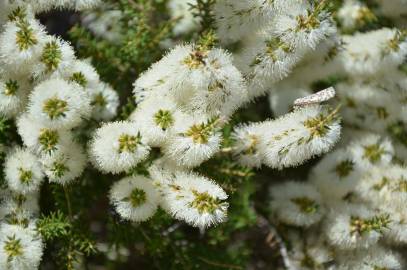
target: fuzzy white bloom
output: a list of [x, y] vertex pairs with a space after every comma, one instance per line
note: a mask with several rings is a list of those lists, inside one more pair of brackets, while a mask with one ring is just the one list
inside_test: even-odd
[[356, 188], [356, 192], [366, 201], [368, 201], [373, 205], [377, 207], [385, 207], [386, 204], [390, 208], [394, 208], [407, 204], [407, 171], [405, 167], [394, 166], [379, 167], [375, 167], [369, 170]]
[[201, 50], [191, 45], [186, 45], [182, 46], [178, 46], [162, 59], [154, 65], [135, 82], [134, 93], [136, 97], [136, 101], [142, 101], [145, 97], [153, 94], [160, 95], [166, 95], [173, 99], [180, 107], [189, 112], [197, 114], [203, 114], [211, 117], [219, 115], [228, 116], [232, 114], [246, 99], [247, 95], [247, 91], [245, 83], [241, 74], [233, 64], [231, 55], [222, 49]]
[[[4, 221], [8, 218], [13, 216], [16, 219], [21, 219], [19, 218], [24, 217], [32, 218], [33, 216], [37, 216], [39, 212], [38, 193], [29, 193], [25, 195], [19, 194], [18, 195], [14, 194], [8, 189], [4, 189], [0, 194], [0, 221]], [[23, 221], [26, 223], [26, 220]]]
[[322, 202], [321, 197], [317, 190], [311, 185], [304, 183], [291, 181], [271, 188], [271, 195], [272, 199], [271, 204], [272, 213], [277, 219], [279, 221], [285, 224], [303, 227], [308, 227], [320, 221], [323, 216], [325, 211]]
[[177, 107], [174, 101], [168, 98], [162, 97], [156, 97], [152, 96], [140, 104], [132, 114], [130, 115], [129, 120], [134, 121], [139, 126], [142, 131], [142, 133], [148, 141], [150, 146], [163, 146], [166, 141], [172, 134], [172, 130], [176, 121], [184, 120], [179, 113], [176, 114]]
[[158, 208], [159, 199], [159, 195], [152, 183], [152, 180], [142, 176], [135, 176], [124, 178], [114, 184], [111, 189], [109, 195], [111, 203], [115, 208], [117, 213], [124, 219], [137, 222], [145, 221], [152, 217]]
[[7, 23], [4, 27], [4, 31], [0, 35], [0, 62], [7, 65], [9, 69], [23, 73], [27, 73], [30, 72], [33, 64], [38, 58], [41, 52], [41, 45], [45, 38], [45, 35], [43, 27], [38, 21], [32, 19], [28, 20], [19, 20]]
[[163, 149], [162, 149], [166, 157], [176, 162], [178, 166], [195, 167], [199, 165], [210, 158], [219, 151], [222, 138], [219, 128], [222, 124], [222, 119], [218, 118], [215, 118], [207, 120], [200, 117], [193, 117], [179, 112], [175, 116], [176, 121], [172, 132], [173, 136], [169, 137]]
[[88, 88], [91, 100], [92, 110], [92, 118], [98, 121], [107, 121], [113, 119], [117, 115], [117, 111], [119, 104], [119, 97], [116, 91], [114, 91], [112, 87], [106, 83], [100, 82], [96, 87]]
[[343, 109], [341, 111], [344, 121], [348, 123], [364, 129], [380, 132], [387, 129], [387, 127], [399, 121], [402, 116], [400, 113], [403, 105], [400, 101], [400, 97], [388, 89], [384, 88], [379, 85], [375, 85], [358, 82], [350, 84], [346, 83], [338, 84], [336, 88], [339, 99], [344, 105]]
[[72, 136], [70, 131], [65, 129], [59, 129], [49, 128], [44, 126], [38, 122], [33, 119], [30, 115], [24, 114], [18, 118], [17, 123], [18, 130], [19, 134], [22, 138], [25, 145], [31, 150], [36, 153], [50, 153], [68, 144], [72, 141]]
[[7, 182], [9, 188], [15, 192], [24, 194], [36, 191], [38, 190], [42, 181], [44, 176], [39, 162], [36, 156], [32, 154], [29, 150], [16, 147], [12, 152], [7, 155], [5, 166], [5, 174]]
[[43, 252], [43, 246], [42, 241], [38, 235], [31, 229], [26, 229], [16, 225], [10, 225], [2, 224], [0, 227], [0, 268], [6, 270], [12, 270], [16, 269], [21, 270], [26, 270], [37, 269], [39, 266]]
[[352, 36], [344, 36], [345, 49], [338, 54], [338, 57], [347, 73], [353, 76], [370, 76], [374, 75], [376, 76], [381, 73], [386, 73], [390, 70], [395, 70], [400, 65], [407, 54], [407, 40], [405, 35], [400, 30], [385, 28], [365, 33], [358, 33]]
[[287, 235], [288, 240], [291, 245], [288, 255], [290, 260], [291, 266], [296, 269], [307, 270], [324, 269], [324, 265], [328, 264], [333, 262], [334, 257], [334, 253], [332, 248], [328, 244], [324, 242], [322, 238], [318, 236], [317, 231], [312, 230], [305, 236], [295, 231], [290, 231]]
[[61, 75], [64, 80], [75, 83], [84, 88], [87, 92], [89, 87], [91, 90], [100, 86], [100, 79], [98, 74], [92, 65], [85, 60], [74, 60], [68, 68], [64, 69]]
[[364, 205], [354, 205], [350, 204], [339, 208], [331, 210], [325, 228], [325, 234], [330, 244], [340, 249], [346, 250], [358, 248], [363, 248], [365, 249], [374, 246], [383, 236], [384, 232], [392, 221], [390, 216], [385, 213], [375, 212], [366, 208]]
[[27, 83], [21, 78], [16, 78], [13, 76], [3, 76], [0, 72], [0, 115], [10, 118], [16, 116], [21, 110], [26, 101], [27, 89]]
[[298, 165], [315, 156], [326, 152], [331, 149], [338, 140], [340, 135], [340, 128], [337, 110], [329, 110], [327, 107], [318, 105], [311, 105], [297, 109], [291, 113], [272, 121], [264, 122], [266, 132], [262, 133], [261, 143], [261, 147], [265, 153], [265, 157], [264, 164], [270, 167], [281, 169], [285, 167]]
[[340, 22], [342, 27], [346, 30], [352, 30], [356, 28], [362, 27], [376, 19], [375, 15], [372, 12], [366, 5], [357, 0], [346, 0], [337, 13], [337, 16]]
[[254, 31], [265, 27], [273, 18], [281, 13], [290, 13], [294, 10], [300, 9], [306, 7], [305, 1], [287, 0], [284, 1], [280, 0], [274, 1], [252, 0], [232, 1], [234, 0], [221, 0], [216, 2], [214, 8], [214, 13], [217, 24], [217, 29], [218, 35], [223, 43], [229, 43], [237, 41], [245, 36], [252, 35]]
[[357, 166], [354, 158], [348, 149], [340, 149], [328, 154], [313, 168], [309, 177], [310, 182], [314, 184], [321, 193], [321, 194], [328, 202], [335, 198], [335, 199], [339, 199], [345, 196], [350, 192], [352, 192], [358, 183], [361, 173]]
[[352, 253], [349, 252], [339, 257], [341, 264], [338, 268], [340, 270], [352, 270], [356, 269], [361, 270], [369, 270], [386, 269], [399, 270], [403, 269], [404, 264], [402, 258], [397, 254], [381, 247], [377, 247], [365, 252], [365, 251], [352, 252]]
[[60, 39], [53, 36], [47, 36], [42, 42], [42, 47], [40, 55], [36, 65], [33, 71], [33, 77], [39, 80], [43, 80], [52, 76], [57, 77], [61, 75], [65, 70], [69, 68], [75, 58], [75, 55], [72, 47], [66, 42]]
[[243, 73], [249, 80], [249, 98], [253, 98], [261, 95], [267, 90], [271, 83], [274, 83], [281, 80], [287, 76], [304, 55], [304, 51], [296, 49], [292, 43], [282, 40], [280, 36], [276, 33], [274, 28], [263, 30], [256, 39], [255, 37], [252, 41], [246, 42], [245, 46], [242, 51], [238, 56], [236, 61], [237, 66], [241, 69]]
[[146, 140], [141, 132], [140, 128], [134, 122], [114, 122], [105, 124], [100, 128], [96, 130], [90, 146], [89, 153], [93, 163], [96, 167], [104, 172], [118, 173], [130, 170], [140, 162], [147, 158], [150, 151], [150, 146], [148, 146]]
[[32, 6], [27, 4], [25, 0], [4, 0], [0, 2], [0, 30], [2, 25], [2, 24], [6, 24], [6, 22], [11, 21], [16, 21], [26, 19], [34, 19], [34, 15], [33, 11]]
[[28, 2], [30, 2], [34, 5], [37, 12], [42, 12], [57, 8], [66, 8], [76, 10], [78, 11], [92, 8], [100, 4], [102, 0], [28, 0]]
[[70, 183], [81, 175], [85, 168], [87, 163], [86, 156], [83, 149], [79, 144], [72, 142], [60, 148], [59, 148], [51, 153], [50, 154], [46, 153], [41, 156], [41, 161], [43, 165], [44, 170], [50, 182], [53, 182], [65, 185]]
[[325, 2], [320, 2], [313, 6], [302, 8], [301, 7], [294, 9], [288, 13], [277, 17], [273, 22], [277, 34], [284, 43], [293, 44], [294, 48], [304, 50], [315, 49], [319, 43], [336, 32], [336, 28], [333, 23], [328, 13], [324, 9]]
[[383, 138], [378, 135], [369, 134], [364, 137], [350, 144], [349, 148], [354, 158], [355, 162], [358, 167], [362, 169], [367, 170], [375, 166], [384, 166], [388, 165], [391, 161], [393, 157], [394, 151], [392, 144], [388, 138]]
[[173, 28], [173, 33], [176, 35], [180, 35], [185, 34], [197, 29], [199, 25], [199, 20], [193, 16], [191, 9], [191, 5], [196, 5], [197, 0], [170, 0], [167, 5], [172, 19], [177, 20]]
[[72, 128], [80, 124], [83, 118], [88, 118], [91, 109], [90, 104], [90, 100], [84, 91], [77, 86], [60, 79], [50, 79], [36, 86], [30, 97], [30, 102], [28, 112], [32, 117], [46, 127], [55, 128], [63, 128], [67, 129]]
[[264, 130], [265, 126], [261, 123], [252, 123], [252, 124], [237, 126], [239, 127], [234, 128], [232, 135], [233, 144], [232, 148], [232, 152], [235, 157], [240, 164], [244, 166], [253, 167], [259, 167], [263, 164], [264, 158], [264, 152], [261, 146], [260, 141], [262, 137], [261, 135], [265, 132]]
[[163, 196], [162, 201], [163, 207], [176, 218], [184, 221], [193, 226], [201, 228], [205, 228], [225, 221], [227, 217], [227, 213], [228, 203], [225, 201], [228, 197], [221, 187], [211, 180], [205, 177], [192, 173], [178, 171], [172, 174], [172, 177], [161, 184]]

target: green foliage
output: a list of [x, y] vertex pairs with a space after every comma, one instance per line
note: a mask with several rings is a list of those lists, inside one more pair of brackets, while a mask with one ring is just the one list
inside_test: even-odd
[[71, 229], [71, 225], [67, 217], [61, 212], [57, 211], [58, 212], [53, 212], [46, 216], [43, 215], [37, 222], [37, 230], [43, 237], [45, 241], [53, 240], [59, 238], [68, 236]]

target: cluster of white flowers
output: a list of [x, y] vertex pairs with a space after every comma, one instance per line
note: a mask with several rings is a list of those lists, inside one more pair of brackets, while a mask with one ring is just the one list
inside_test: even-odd
[[11, 270], [37, 269], [41, 260], [43, 249], [42, 239], [36, 229], [36, 220], [39, 214], [38, 198], [41, 185], [44, 180], [65, 185], [70, 183], [81, 175], [87, 163], [87, 159], [84, 149], [75, 139], [74, 133], [81, 132], [81, 127], [85, 127], [85, 120], [106, 121], [114, 117], [119, 103], [118, 96], [111, 87], [100, 81], [99, 76], [87, 61], [77, 59], [72, 48], [67, 42], [48, 34], [35, 16], [39, 12], [58, 7], [80, 9], [94, 5], [98, 1], [1, 1], [0, 6], [0, 114], [3, 118], [14, 119], [24, 146], [10, 145], [1, 151], [6, 153], [4, 172], [7, 187], [0, 192], [0, 269]]
[[[177, 46], [138, 78], [134, 84], [134, 96], [138, 106], [126, 122], [107, 123], [96, 131], [90, 149], [91, 159], [95, 166], [104, 172], [117, 174], [123, 172], [128, 173], [146, 159], [153, 148], [159, 148], [163, 156], [149, 168], [150, 179], [137, 177], [124, 179], [112, 187], [111, 202], [123, 218], [134, 221], [147, 220], [153, 213], [152, 197], [157, 198], [148, 186], [153, 185], [159, 195], [158, 204], [175, 218], [201, 228], [224, 221], [227, 213], [226, 193], [213, 181], [191, 171], [221, 151], [223, 138], [221, 130], [236, 110], [256, 96], [257, 88], [247, 87], [249, 81], [256, 81], [235, 66], [233, 56], [223, 49], [193, 44], [186, 44]], [[231, 150], [242, 165], [258, 167], [263, 164], [273, 168], [281, 168], [298, 165], [315, 156], [326, 152], [338, 141], [340, 133], [338, 110], [314, 102], [297, 108], [290, 114], [274, 120], [237, 127], [233, 134], [235, 143]], [[315, 45], [325, 38], [302, 32], [295, 36], [289, 29], [280, 34], [286, 36], [286, 40], [290, 39], [299, 51], [306, 51], [304, 46], [310, 38]], [[316, 16], [327, 24], [328, 32], [334, 28], [321, 8], [303, 4], [314, 12]], [[273, 67], [259, 70], [255, 68], [249, 72], [266, 78], [266, 73], [273, 77]], [[129, 191], [128, 186], [134, 187], [134, 193]], [[133, 202], [132, 196], [140, 198]], [[304, 8], [302, 4], [297, 9]]]
[[[406, 246], [407, 225], [406, 221], [407, 211], [401, 206], [406, 204], [407, 163], [406, 144], [394, 138], [392, 133], [395, 128], [405, 127], [407, 123], [406, 115], [407, 106], [405, 99], [407, 91], [406, 75], [400, 68], [407, 56], [407, 36], [405, 30], [385, 28], [359, 33], [348, 34], [375, 20], [376, 16], [382, 15], [389, 6], [399, 6], [398, 12], [405, 13], [407, 6], [405, 1], [380, 1], [377, 10], [371, 10], [362, 2], [353, 0], [344, 2], [336, 15], [344, 34], [337, 33], [326, 36], [327, 40], [316, 46], [316, 51], [305, 54], [287, 78], [269, 85], [270, 101], [271, 108], [276, 115], [283, 115], [291, 110], [293, 101], [307, 93], [312, 93], [311, 87], [314, 82], [334, 76], [340, 81], [336, 84], [337, 96], [335, 100], [339, 107], [343, 125], [343, 136], [334, 151], [326, 155], [312, 168], [307, 181], [290, 181], [271, 187], [271, 218], [277, 223], [288, 226], [287, 241], [293, 244], [288, 255], [291, 265], [297, 269], [405, 269], [405, 262], [397, 252], [395, 247]], [[247, 136], [254, 136], [261, 126], [253, 125], [246, 129]], [[244, 162], [249, 165], [253, 158], [245, 158]], [[256, 155], [264, 149], [260, 146]], [[312, 154], [310, 150], [305, 149], [306, 154]], [[276, 132], [274, 127], [268, 132]], [[283, 147], [280, 143], [275, 147]], [[303, 153], [295, 153], [297, 157]], [[240, 130], [238, 136], [243, 136]]]
[[[227, 219], [228, 196], [219, 183], [193, 171], [215, 155], [230, 153], [238, 164], [247, 167], [281, 169], [299, 165], [316, 156], [326, 154], [311, 170], [305, 181], [287, 181], [271, 188], [271, 220], [286, 228], [284, 236], [291, 244], [288, 260], [299, 269], [404, 269], [403, 261], [392, 247], [407, 244], [407, 212], [403, 207], [407, 202], [407, 146], [391, 137], [393, 129], [407, 124], [407, 78], [399, 67], [407, 58], [407, 33], [401, 30], [386, 28], [360, 33], [355, 31], [376, 20], [376, 15], [389, 15], [393, 9], [400, 14], [406, 14], [406, 0], [378, 1], [375, 11], [357, 0], [346, 0], [335, 15], [339, 28], [327, 8], [328, 1], [296, 0], [217, 0], [213, 8], [217, 37], [225, 48], [238, 48], [233, 54], [222, 48], [203, 42], [176, 46], [135, 80], [133, 92], [137, 107], [127, 120], [112, 122], [119, 102], [117, 94], [106, 84], [101, 82], [97, 73], [87, 61], [76, 59], [72, 48], [67, 42], [46, 33], [33, 14], [58, 6], [79, 9], [94, 5], [98, 1], [37, 1], [9, 1], [0, 5], [0, 115], [15, 119], [24, 147], [16, 146], [6, 150], [5, 174], [8, 188], [0, 208], [0, 266], [6, 265], [3, 269], [31, 269], [38, 265], [41, 255], [41, 240], [35, 232], [35, 217], [38, 213], [37, 196], [43, 179], [65, 185], [80, 177], [88, 162], [103, 173], [118, 175], [121, 179], [113, 184], [109, 193], [109, 200], [121, 218], [135, 223], [149, 220], [160, 207], [174, 218], [201, 229], [223, 222]], [[276, 118], [260, 122], [241, 124], [232, 128], [231, 147], [225, 147], [223, 130], [237, 110], [258, 97], [269, 94], [270, 106]], [[91, 12], [82, 20], [98, 36], [112, 41], [119, 40], [120, 29], [114, 29], [123, 14], [103, 6], [101, 16]], [[178, 20], [173, 34], [181, 35], [193, 30], [196, 24], [188, 6], [197, 1], [182, 0], [168, 2], [172, 18]], [[86, 153], [74, 136], [86, 126], [86, 119], [106, 122], [94, 131]], [[312, 84], [333, 76], [338, 80], [335, 105], [321, 104], [335, 96], [331, 88], [313, 95]], [[137, 174], [139, 166], [148, 168], [143, 175]]]

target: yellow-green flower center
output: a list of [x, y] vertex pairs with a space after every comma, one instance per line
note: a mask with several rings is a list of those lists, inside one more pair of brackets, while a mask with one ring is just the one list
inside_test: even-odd
[[68, 110], [68, 105], [67, 101], [55, 97], [46, 100], [43, 105], [43, 112], [44, 112], [52, 119], [58, 118], [62, 116], [65, 116], [65, 114]]

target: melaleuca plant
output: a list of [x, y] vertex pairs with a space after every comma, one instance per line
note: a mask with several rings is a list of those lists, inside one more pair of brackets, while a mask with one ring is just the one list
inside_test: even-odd
[[[407, 82], [406, 78], [407, 34], [404, 28], [407, 5], [404, 0], [381, 1], [247, 0], [181, 0], [99, 1], [5, 0], [0, 3], [0, 164], [3, 172], [0, 178], [0, 269], [278, 269], [403, 270], [406, 266], [404, 260], [407, 241], [407, 171], [405, 167], [407, 155]], [[55, 10], [65, 10], [75, 23], [62, 37], [54, 34], [43, 22], [54, 18]], [[66, 24], [57, 18], [57, 25]]]

